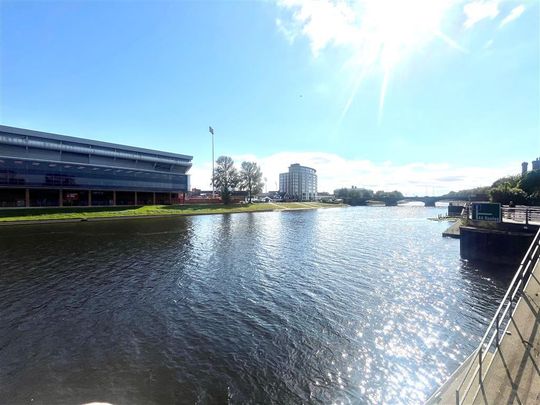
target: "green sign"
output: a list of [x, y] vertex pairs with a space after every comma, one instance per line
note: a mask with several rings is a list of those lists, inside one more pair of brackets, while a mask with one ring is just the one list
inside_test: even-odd
[[501, 205], [498, 203], [472, 203], [472, 220], [479, 220], [495, 222], [501, 222]]

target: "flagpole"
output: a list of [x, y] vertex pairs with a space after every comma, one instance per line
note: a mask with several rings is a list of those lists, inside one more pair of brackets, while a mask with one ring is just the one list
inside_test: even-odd
[[211, 132], [212, 138], [212, 188], [213, 186], [212, 193], [212, 198], [215, 199], [215, 190], [214, 173], [215, 175], [214, 164], [215, 161], [214, 156], [214, 131], [212, 127], [210, 125], [209, 130], [210, 134]]

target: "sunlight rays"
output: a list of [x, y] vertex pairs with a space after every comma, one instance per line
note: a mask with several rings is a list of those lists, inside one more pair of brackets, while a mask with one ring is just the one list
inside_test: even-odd
[[378, 118], [378, 123], [380, 124], [382, 120], [383, 111], [384, 107], [384, 103], [387, 89], [390, 73], [390, 69], [386, 70], [385, 70], [381, 87], [379, 99]]
[[384, 0], [359, 0], [350, 2], [326, 0], [314, 2], [307, 0], [282, 0], [277, 3], [292, 11], [292, 26], [309, 39], [313, 55], [317, 57], [321, 51], [330, 46], [347, 47], [350, 51], [350, 56], [345, 65], [361, 72], [354, 75], [352, 90], [342, 109], [338, 122], [338, 127], [346, 117], [367, 75], [380, 75], [382, 80], [379, 95], [378, 122], [381, 123], [388, 86], [391, 75], [404, 60], [412, 57], [435, 38], [440, 38], [447, 46], [464, 53], [469, 53], [458, 42], [442, 31], [443, 19], [455, 1], [451, 0], [414, 0], [406, 1]]
[[341, 123], [346, 116], [355, 98], [361, 84], [367, 73], [367, 71], [364, 67], [356, 77], [349, 96], [340, 115], [337, 126], [340, 127]]
[[[405, 2], [399, 2], [388, 0], [366, 0], [357, 2], [354, 7], [359, 23], [360, 37], [354, 40], [358, 46], [352, 52], [362, 52], [366, 50], [371, 50], [372, 54], [362, 59], [368, 61], [372, 70], [382, 75], [382, 80], [379, 95], [379, 101], [377, 121], [380, 126], [382, 121], [386, 97], [391, 76], [401, 62], [408, 58], [413, 58], [414, 54], [436, 37], [440, 38], [449, 46], [462, 52], [468, 52], [454, 40], [447, 35], [442, 33], [441, 28], [442, 21], [451, 3], [447, 1], [436, 2], [428, 0], [416, 0]], [[356, 85], [354, 96], [347, 101], [347, 113], [360, 87]]]
[[466, 54], [470, 53], [470, 51], [462, 46], [454, 40], [445, 34], [439, 31], [433, 31], [433, 35], [434, 35], [442, 40], [448, 45], [452, 48]]

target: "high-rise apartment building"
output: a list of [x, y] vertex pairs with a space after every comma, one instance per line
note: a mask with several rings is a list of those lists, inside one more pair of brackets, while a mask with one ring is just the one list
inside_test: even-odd
[[280, 185], [279, 189], [280, 193], [284, 193], [285, 198], [303, 201], [311, 201], [316, 199], [317, 193], [317, 177], [315, 169], [303, 166], [297, 163], [290, 165], [288, 173], [280, 173]]

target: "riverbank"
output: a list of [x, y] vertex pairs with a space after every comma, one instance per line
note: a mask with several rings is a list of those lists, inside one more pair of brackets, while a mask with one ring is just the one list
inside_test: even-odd
[[289, 203], [272, 203], [238, 204], [226, 206], [221, 204], [169, 205], [155, 205], [132, 207], [80, 207], [13, 209], [0, 210], [0, 225], [45, 223], [91, 221], [121, 219], [133, 219], [142, 218], [217, 214], [232, 213], [302, 210], [325, 208], [345, 207], [345, 204], [333, 204], [310, 202], [291, 202]]

